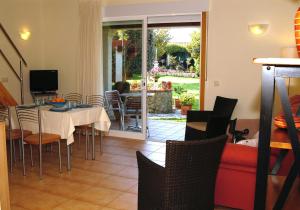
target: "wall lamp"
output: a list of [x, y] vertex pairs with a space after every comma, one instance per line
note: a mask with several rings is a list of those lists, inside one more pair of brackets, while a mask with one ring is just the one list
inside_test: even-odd
[[266, 33], [269, 27], [269, 24], [266, 23], [262, 24], [258, 24], [254, 23], [256, 24], [248, 24], [248, 30], [254, 35], [262, 35]]
[[28, 40], [30, 38], [31, 32], [27, 29], [23, 29], [23, 30], [19, 32], [20, 36], [21, 39], [24, 40]]

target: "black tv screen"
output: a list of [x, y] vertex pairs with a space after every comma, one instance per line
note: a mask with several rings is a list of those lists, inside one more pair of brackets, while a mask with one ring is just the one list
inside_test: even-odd
[[30, 70], [30, 91], [33, 92], [45, 92], [54, 91], [58, 90], [58, 71], [56, 70]]

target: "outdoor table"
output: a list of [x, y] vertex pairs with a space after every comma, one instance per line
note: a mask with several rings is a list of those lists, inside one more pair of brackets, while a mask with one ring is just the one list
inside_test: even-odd
[[[121, 93], [120, 96], [127, 97], [141, 97], [141, 92], [139, 91], [137, 92], [131, 92], [125, 93]], [[155, 93], [147, 92], [147, 96], [153, 96], [154, 94]]]

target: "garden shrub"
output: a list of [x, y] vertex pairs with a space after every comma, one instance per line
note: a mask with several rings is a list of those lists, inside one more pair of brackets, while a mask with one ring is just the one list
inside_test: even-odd
[[188, 54], [188, 51], [186, 47], [180, 45], [174, 44], [168, 44], [166, 47], [166, 53], [170, 55], [174, 55], [178, 53], [184, 53]]

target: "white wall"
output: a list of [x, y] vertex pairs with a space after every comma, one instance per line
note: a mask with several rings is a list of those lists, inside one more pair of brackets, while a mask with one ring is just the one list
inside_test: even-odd
[[[31, 98], [29, 90], [29, 75], [28, 73], [30, 69], [59, 69], [59, 92], [64, 93], [76, 91], [76, 81], [78, 61], [78, 28], [79, 24], [78, 7], [78, 1], [70, 0], [61, 1], [57, 0], [7, 0], [0, 2], [0, 20], [15, 43], [25, 58], [29, 65], [24, 72], [25, 102], [31, 102]], [[19, 84], [4, 62], [0, 57], [0, 79], [8, 77], [8, 82], [4, 84], [15, 98], [19, 101], [20, 95]], [[14, 62], [13, 64], [17, 70], [19, 69], [18, 62], [13, 51], [9, 46], [3, 36], [0, 35], [0, 43], [1, 49], [5, 49], [6, 53]], [[24, 27], [28, 28], [31, 33], [30, 39], [26, 41], [20, 39], [19, 32]]]
[[[0, 3], [0, 21], [3, 25], [22, 54], [28, 63], [28, 68], [24, 72], [25, 101], [27, 102], [31, 101], [31, 97], [29, 93], [29, 89], [28, 70], [30, 69], [39, 68], [43, 67], [43, 52], [42, 48], [43, 36], [41, 29], [41, 22], [42, 18], [41, 11], [41, 0], [11, 0], [7, 1], [1, 0]], [[20, 94], [19, 84], [14, 76], [10, 71], [7, 65], [0, 56], [0, 78], [8, 77], [8, 83], [4, 83], [16, 100], [20, 102]], [[8, 44], [7, 40], [6, 40], [2, 34], [0, 37], [0, 48], [2, 49], [12, 62], [12, 64], [17, 71], [19, 71], [19, 61], [15, 53], [12, 49]], [[30, 28], [31, 34], [31, 38], [27, 41], [21, 40], [19, 36], [19, 31], [24, 27]]]
[[55, 69], [59, 69], [59, 88], [58, 92], [61, 93], [76, 92], [77, 75], [78, 67], [78, 60], [79, 34], [78, 32], [79, 24], [78, 1], [70, 0], [45, 0], [42, 6], [43, 12], [43, 23], [41, 26], [44, 33], [44, 38], [43, 47], [45, 60], [44, 63], [45, 68]]
[[[206, 107], [211, 108], [214, 101], [215, 96], [219, 95], [236, 98], [239, 100], [234, 114], [239, 118], [259, 118], [259, 111], [261, 84], [261, 66], [252, 64], [252, 59], [256, 57], [279, 57], [281, 47], [295, 46], [293, 27], [293, 17], [299, 5], [295, 1], [289, 0], [249, 0], [245, 1], [235, 0], [211, 0], [209, 10], [208, 49], [208, 57], [206, 93]], [[269, 31], [264, 36], [256, 37], [249, 33], [247, 28], [249, 22], [268, 22], [270, 25]], [[214, 87], [214, 81], [219, 81], [220, 86]]]
[[116, 17], [125, 16], [148, 15], [171, 15], [176, 14], [195, 13], [200, 14], [201, 11], [207, 11], [208, 7], [209, 0], [178, 0], [173, 2], [165, 1], [158, 2], [154, 3], [143, 3], [143, 1], [139, 1], [141, 3], [124, 5], [124, 1], [120, 2], [121, 5], [106, 6], [103, 10], [103, 17]]

